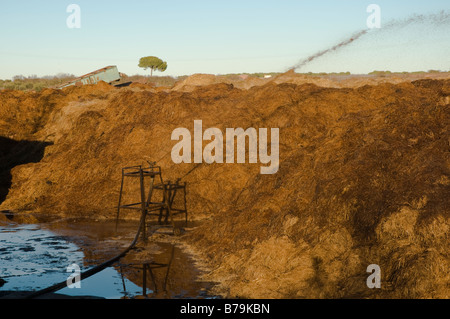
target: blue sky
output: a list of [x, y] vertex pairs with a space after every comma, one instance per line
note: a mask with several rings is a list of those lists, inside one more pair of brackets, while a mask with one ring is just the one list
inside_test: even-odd
[[[190, 0], [139, 1], [93, 0], [18, 0], [12, 1], [0, 0], [0, 78], [10, 78], [15, 75], [50, 75], [62, 72], [80, 75], [108, 65], [117, 65], [120, 71], [130, 75], [149, 73], [137, 66], [140, 56], [155, 55], [168, 62], [167, 71], [156, 75], [181, 75], [199, 73], [281, 72], [310, 55], [334, 45], [347, 38], [356, 31], [367, 29], [366, 21], [369, 14], [365, 9], [373, 2], [381, 7], [382, 28], [371, 30], [366, 36], [337, 52], [326, 55], [307, 65], [301, 72], [339, 72], [366, 73], [373, 70], [414, 71], [434, 69], [450, 70], [450, 22], [434, 24], [428, 21], [401, 28], [384, 29], [382, 24], [394, 19], [404, 19], [414, 14], [450, 13], [450, 1], [446, 0], [279, 0]], [[71, 29], [66, 26], [66, 20], [70, 14], [66, 12], [67, 5], [74, 3], [81, 7], [81, 29]]]

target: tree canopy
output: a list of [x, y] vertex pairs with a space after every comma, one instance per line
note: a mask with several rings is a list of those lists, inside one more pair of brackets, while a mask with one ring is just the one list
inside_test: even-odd
[[167, 62], [163, 61], [159, 58], [154, 56], [149, 56], [145, 57], [142, 57], [139, 61], [139, 67], [146, 69], [150, 68], [151, 72], [151, 77], [153, 73], [153, 71], [157, 71], [164, 72], [167, 68]]

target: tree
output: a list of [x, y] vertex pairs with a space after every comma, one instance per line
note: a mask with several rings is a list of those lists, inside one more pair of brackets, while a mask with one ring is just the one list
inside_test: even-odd
[[139, 67], [146, 69], [150, 68], [151, 72], [151, 77], [154, 70], [161, 71], [159, 72], [164, 72], [167, 68], [167, 62], [163, 61], [159, 58], [154, 56], [149, 56], [147, 57], [142, 57], [139, 61]]

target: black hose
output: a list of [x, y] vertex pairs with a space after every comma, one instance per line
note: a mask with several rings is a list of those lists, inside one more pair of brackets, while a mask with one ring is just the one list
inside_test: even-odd
[[[142, 228], [146, 226], [144, 225], [145, 221], [146, 213], [142, 213], [139, 227], [135, 237], [132, 243], [123, 251], [119, 254], [105, 262], [90, 269], [86, 271], [81, 273], [80, 276], [81, 280], [89, 277], [99, 272], [117, 261], [128, 253], [136, 244], [140, 235]], [[51, 286], [35, 292], [25, 297], [25, 299], [32, 299], [61, 289], [67, 287], [67, 280], [64, 281]]]
[[[145, 221], [147, 213], [148, 212], [144, 211], [141, 216], [139, 227], [136, 235], [133, 241], [128, 248], [127, 248], [119, 254], [109, 260], [86, 271], [80, 274], [81, 280], [89, 277], [99, 272], [117, 261], [124, 256], [135, 246], [137, 242], [142, 229], [145, 227]], [[51, 286], [35, 292], [25, 297], [25, 299], [32, 299], [61, 289], [67, 286], [67, 280], [62, 282], [55, 284]], [[202, 164], [197, 164], [190, 170], [180, 179], [182, 179], [188, 175]]]

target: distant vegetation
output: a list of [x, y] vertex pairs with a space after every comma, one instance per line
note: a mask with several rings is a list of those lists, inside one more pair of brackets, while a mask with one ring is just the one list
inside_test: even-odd
[[250, 76], [252, 76], [260, 78], [264, 78], [264, 77], [269, 75], [271, 76], [275, 76], [281, 74], [281, 73], [272, 72], [264, 73], [259, 72], [257, 73], [242, 73]]
[[189, 76], [181, 76], [177, 77], [167, 76], [148, 76], [136, 75], [128, 76], [124, 74], [120, 74], [122, 78], [120, 82], [124, 83], [125, 82], [134, 82], [146, 84], [151, 84], [157, 87], [172, 87], [177, 81], [182, 80], [188, 77]]
[[[45, 88], [52, 88], [76, 78], [74, 74], [61, 73], [53, 76], [38, 77], [35, 75], [28, 76], [18, 75], [14, 76], [11, 80], [0, 80], [0, 90], [5, 89], [28, 91], [40, 91]], [[171, 76], [153, 76], [135, 75], [129, 76], [125, 74], [121, 73], [122, 80], [115, 84], [130, 82], [134, 82], [146, 84], [150, 84], [156, 87], [171, 87], [178, 81], [183, 80], [188, 77], [187, 75], [175, 77]], [[263, 73], [259, 72], [257, 73], [238, 73], [218, 75], [219, 77], [226, 78], [230, 80], [239, 80], [244, 75], [262, 78], [269, 76], [274, 77], [282, 73], [272, 72]], [[375, 70], [368, 74], [382, 77], [394, 74], [413, 74], [436, 73], [445, 73], [450, 71], [431, 70], [427, 71], [405, 72], [379, 71]], [[323, 72], [317, 73], [309, 72], [307, 73], [300, 73], [302, 74], [312, 76], [340, 76], [351, 75], [351, 72], [339, 72], [327, 73]]]
[[342, 75], [351, 75], [351, 72], [333, 72], [329, 73], [323, 72], [317, 73], [310, 72], [306, 73], [302, 73], [302, 74], [316, 76], [330, 76]]
[[[0, 80], [0, 90], [5, 89], [28, 91], [40, 91], [45, 88], [52, 88], [76, 78], [76, 76], [71, 74], [64, 74], [62, 73], [57, 75], [40, 77], [33, 75], [26, 77], [22, 75], [17, 75], [12, 78], [12, 80]], [[150, 83], [156, 86], [173, 86], [178, 80], [186, 78], [187, 76], [174, 77], [168, 76], [144, 76], [140, 75], [128, 76], [121, 73], [122, 79], [119, 83], [130, 82], [136, 82], [150, 84]]]
[[377, 70], [370, 72], [369, 75], [375, 75], [380, 76], [394, 74], [416, 74], [433, 73], [444, 73], [447, 71], [433, 70], [423, 71], [405, 72], [401, 72], [383, 71], [378, 71]]
[[77, 78], [72, 74], [61, 73], [54, 76], [45, 76], [40, 78], [35, 75], [33, 75], [26, 77], [22, 75], [17, 75], [12, 78], [12, 80], [0, 80], [0, 89], [24, 90], [29, 90], [40, 91], [45, 88], [57, 86], [70, 80]]

